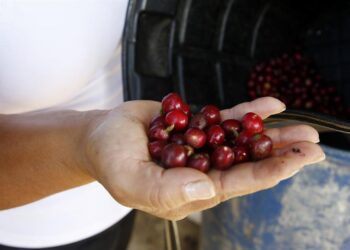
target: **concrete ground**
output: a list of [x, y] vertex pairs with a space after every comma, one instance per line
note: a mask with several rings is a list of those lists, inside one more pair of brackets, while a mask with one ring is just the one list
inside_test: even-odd
[[[134, 229], [132, 236], [131, 241], [129, 245], [128, 250], [161, 250], [165, 249], [164, 246], [163, 223], [161, 219], [151, 216], [142, 212], [138, 212], [136, 218]], [[191, 221], [187, 219], [178, 222], [179, 231], [181, 239], [182, 250], [197, 250], [198, 246], [199, 226]]]

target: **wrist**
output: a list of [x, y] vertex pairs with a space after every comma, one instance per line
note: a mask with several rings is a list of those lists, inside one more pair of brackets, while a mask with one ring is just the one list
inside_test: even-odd
[[76, 155], [76, 160], [77, 164], [83, 173], [88, 176], [94, 180], [98, 179], [96, 168], [98, 164], [96, 157], [98, 154], [98, 142], [99, 136], [97, 135], [99, 128], [106, 119], [109, 112], [108, 110], [95, 110], [91, 111], [83, 112], [80, 115], [79, 120], [82, 121], [81, 124], [80, 132], [75, 139], [75, 143], [77, 150], [75, 151], [80, 153]]

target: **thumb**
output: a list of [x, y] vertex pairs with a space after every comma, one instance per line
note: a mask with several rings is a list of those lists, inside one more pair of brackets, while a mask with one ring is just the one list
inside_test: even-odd
[[214, 185], [210, 178], [205, 174], [199, 171], [189, 168], [177, 168], [165, 170], [152, 162], [148, 162], [143, 165], [145, 166], [140, 166], [136, 172], [132, 174], [132, 178], [127, 182], [128, 186], [126, 188], [132, 192], [131, 196], [133, 197], [135, 208], [145, 209], [152, 211], [165, 212], [179, 207], [190, 202], [198, 200], [204, 200], [212, 198], [216, 195]]

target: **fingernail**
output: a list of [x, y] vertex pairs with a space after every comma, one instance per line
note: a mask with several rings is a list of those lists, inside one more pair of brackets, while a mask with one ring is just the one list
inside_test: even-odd
[[282, 109], [280, 110], [285, 111], [287, 107], [286, 106], [282, 101], [281, 108]]
[[313, 163], [315, 163], [325, 160], [326, 156], [323, 152], [322, 153], [318, 155], [314, 158]]
[[314, 140], [311, 142], [318, 143], [320, 142], [319, 133], [317, 132], [312, 131], [315, 133]]
[[216, 196], [214, 187], [211, 182], [205, 181], [197, 181], [199, 182], [194, 182], [190, 183], [185, 186], [185, 192], [190, 201], [197, 200], [202, 200], [211, 198], [215, 196], [215, 194]]

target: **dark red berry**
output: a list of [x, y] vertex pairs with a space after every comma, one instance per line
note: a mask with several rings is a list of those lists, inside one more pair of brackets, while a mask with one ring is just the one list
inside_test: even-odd
[[224, 146], [218, 146], [214, 151], [211, 156], [211, 163], [214, 168], [221, 170], [225, 170], [232, 166], [232, 165], [234, 161], [234, 154], [230, 147]]
[[189, 125], [190, 128], [194, 128], [203, 129], [207, 126], [207, 121], [205, 115], [201, 113], [196, 113], [198, 114], [193, 115], [190, 120]]
[[150, 154], [153, 159], [160, 160], [161, 158], [161, 153], [166, 144], [166, 141], [153, 141], [155, 142], [150, 142], [148, 145], [148, 147]]
[[232, 119], [228, 119], [221, 123], [221, 127], [224, 129], [226, 136], [227, 137], [231, 139], [237, 137], [241, 129], [241, 124], [238, 120]]
[[190, 107], [188, 104], [184, 103], [182, 103], [182, 110], [189, 118], [191, 116], [191, 112]]
[[155, 127], [151, 127], [149, 131], [149, 138], [151, 141], [160, 140], [168, 140], [170, 131], [172, 130], [174, 126], [170, 126], [166, 128], [167, 127], [159, 126], [153, 126]]
[[163, 113], [167, 113], [173, 110], [181, 110], [183, 102], [181, 98], [178, 94], [174, 93], [171, 93], [167, 95], [162, 99], [162, 111]]
[[242, 119], [242, 128], [245, 130], [250, 132], [251, 134], [260, 133], [262, 132], [264, 127], [262, 119], [260, 116], [252, 112], [248, 112]]
[[327, 94], [327, 90], [325, 88], [321, 88], [319, 91], [320, 94], [323, 95], [323, 96]]
[[264, 64], [260, 64], [255, 67], [255, 71], [259, 72], [264, 68]]
[[301, 98], [297, 98], [294, 100], [293, 107], [298, 108], [300, 108], [301, 107], [303, 103]]
[[340, 96], [338, 96], [334, 97], [334, 100], [333, 100], [336, 104], [340, 104], [342, 100]]
[[269, 82], [265, 82], [263, 85], [263, 88], [265, 91], [269, 91], [272, 87], [270, 83]]
[[270, 155], [272, 151], [273, 145], [271, 138], [265, 135], [261, 134], [255, 134], [251, 139], [249, 144], [250, 154], [251, 158], [254, 160], [261, 160], [266, 158]]
[[292, 90], [294, 94], [296, 94], [297, 97], [299, 93], [300, 94], [302, 91], [303, 90], [299, 87], [294, 87]]
[[298, 61], [298, 62], [302, 60], [302, 55], [298, 52], [294, 54], [294, 60]]
[[193, 168], [205, 173], [206, 173], [209, 171], [210, 165], [210, 160], [208, 154], [203, 153], [199, 153], [193, 155], [189, 158], [187, 166], [191, 168]]
[[204, 107], [203, 107], [201, 111], [201, 113], [203, 113], [205, 115], [208, 125], [219, 124], [221, 119], [220, 115], [220, 111], [216, 106], [212, 105], [208, 105]]
[[305, 85], [308, 87], [311, 87], [313, 84], [312, 80], [309, 78], [308, 77], [305, 81]]
[[250, 98], [255, 99], [257, 96], [255, 91], [251, 90], [252, 91], [248, 91], [250, 92], [248, 93], [250, 97]]
[[255, 82], [251, 80], [249, 81], [248, 82], [248, 87], [251, 88], [255, 86]]
[[257, 74], [253, 72], [250, 74], [250, 78], [252, 79], [255, 79], [257, 76]]
[[253, 134], [248, 131], [244, 130], [246, 131], [242, 131], [238, 136], [235, 141], [235, 144], [238, 145], [245, 146], [249, 144], [250, 138], [251, 138]]
[[290, 56], [286, 53], [285, 52], [282, 56], [283, 61], [284, 60], [287, 60], [289, 57]]
[[302, 80], [298, 77], [294, 77], [293, 80], [293, 84], [299, 85], [301, 81]]
[[330, 94], [331, 95], [336, 93], [336, 88], [334, 86], [330, 86], [326, 88], [328, 89], [327, 90], [328, 94]]
[[165, 122], [164, 117], [163, 115], [158, 115], [160, 116], [157, 116], [154, 118], [153, 119], [151, 122], [149, 127], [152, 128], [150, 127], [161, 126], [166, 126]]
[[259, 76], [257, 80], [259, 80], [257, 81], [261, 83], [264, 82], [265, 79], [264, 76]]
[[187, 157], [187, 153], [185, 147], [181, 145], [175, 144], [168, 144], [163, 148], [161, 156], [161, 159], [162, 165], [166, 168], [186, 167]]
[[175, 143], [180, 145], [184, 145], [186, 144], [186, 140], [184, 134], [181, 133], [177, 133], [172, 135], [171, 136], [169, 140], [171, 143]]
[[321, 96], [317, 95], [316, 95], [313, 97], [315, 102], [319, 104], [323, 101], [322, 100]]
[[193, 147], [198, 149], [199, 148], [203, 147], [206, 143], [206, 141], [207, 137], [205, 132], [204, 131], [197, 128], [189, 128], [186, 132], [185, 134], [186, 142]]
[[249, 151], [247, 147], [243, 146], [236, 146], [231, 150], [233, 150], [235, 157], [235, 163], [240, 163], [247, 162], [249, 159]]
[[211, 128], [210, 126], [206, 132], [207, 134], [207, 142], [209, 146], [214, 147], [218, 146], [224, 143], [225, 137], [225, 133], [223, 129], [218, 125], [212, 125]]
[[180, 131], [187, 127], [188, 123], [188, 117], [183, 111], [177, 110], [173, 110], [166, 114], [165, 119], [166, 124], [170, 125], [174, 125], [174, 130], [176, 131]]
[[314, 102], [311, 100], [310, 100], [306, 102], [304, 106], [306, 109], [312, 109], [314, 106]]

